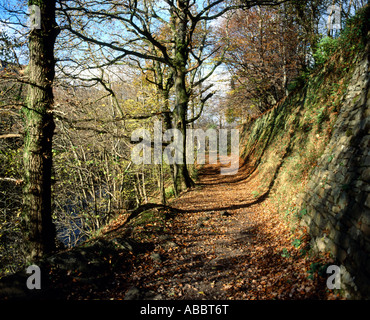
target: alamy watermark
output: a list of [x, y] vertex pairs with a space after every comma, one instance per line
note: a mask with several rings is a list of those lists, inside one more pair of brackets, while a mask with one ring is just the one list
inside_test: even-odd
[[[341, 28], [341, 8], [337, 5], [330, 5], [327, 9], [328, 18], [327, 22], [327, 26], [328, 30], [340, 30]], [[41, 14], [39, 6], [35, 5], [31, 5], [30, 7], [29, 5], [29, 15], [30, 13], [28, 24], [30, 29], [41, 29]]]
[[235, 175], [239, 169], [239, 129], [209, 129], [205, 131], [201, 129], [186, 129], [186, 141], [184, 145], [183, 133], [178, 129], [169, 129], [163, 132], [161, 121], [154, 121], [153, 139], [149, 130], [141, 128], [134, 131], [131, 136], [131, 141], [138, 142], [134, 147], [131, 153], [131, 160], [136, 164], [161, 164], [163, 160], [168, 164], [185, 164], [194, 164], [196, 159], [197, 164], [206, 164], [206, 141], [208, 138], [208, 163], [217, 165], [218, 159], [223, 166], [225, 165], [229, 167], [221, 167], [221, 175]]
[[332, 290], [335, 289], [340, 289], [341, 287], [340, 267], [336, 265], [329, 265], [326, 271], [327, 274], [331, 274], [328, 278], [326, 284], [328, 289]]
[[327, 14], [329, 15], [327, 23], [327, 26], [328, 30], [340, 30], [341, 28], [341, 9], [339, 6], [335, 5], [330, 5], [327, 10]]
[[39, 267], [36, 265], [31, 265], [27, 268], [26, 272], [27, 274], [31, 274], [27, 279], [26, 284], [28, 289], [32, 290], [35, 289], [41, 289], [41, 272], [40, 267]]
[[29, 11], [30, 17], [29, 15], [28, 25], [31, 30], [36, 29], [41, 29], [41, 12], [39, 6], [35, 5], [31, 5], [30, 7], [29, 5]]
[[[327, 278], [327, 280], [326, 284], [328, 289], [332, 290], [335, 289], [341, 289], [341, 270], [339, 266], [335, 265], [331, 265], [327, 267], [326, 273], [331, 275]], [[28, 289], [31, 290], [37, 289], [41, 289], [41, 270], [39, 266], [35, 265], [31, 265], [27, 268], [26, 272], [27, 274], [31, 274], [27, 279], [26, 284]]]

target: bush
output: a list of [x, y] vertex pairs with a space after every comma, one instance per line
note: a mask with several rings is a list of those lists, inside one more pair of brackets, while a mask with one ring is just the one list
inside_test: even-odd
[[340, 37], [341, 41], [341, 46], [348, 51], [360, 51], [364, 49], [364, 45], [366, 44], [368, 32], [370, 31], [370, 6], [366, 5], [357, 12], [355, 16], [352, 17], [346, 21], [346, 25], [342, 32]]
[[345, 28], [342, 30], [339, 38], [323, 37], [318, 44], [313, 56], [316, 66], [319, 66], [325, 63], [328, 59], [331, 56], [338, 50], [340, 50], [342, 57], [349, 61], [351, 60], [351, 55], [363, 50], [367, 41], [367, 36], [370, 29], [370, 6], [368, 5], [359, 10], [356, 15], [350, 18], [346, 21]]
[[313, 55], [315, 61], [315, 65], [321, 65], [327, 61], [328, 59], [338, 48], [339, 41], [336, 39], [329, 37], [326, 37], [322, 38], [318, 45], [316, 50]]

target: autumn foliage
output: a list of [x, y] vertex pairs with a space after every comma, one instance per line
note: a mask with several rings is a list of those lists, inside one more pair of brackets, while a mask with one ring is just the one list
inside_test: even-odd
[[228, 106], [233, 104], [233, 108], [240, 109], [243, 113], [255, 115], [268, 109], [287, 94], [287, 84], [297, 75], [297, 71], [302, 67], [304, 59], [303, 44], [300, 39], [299, 28], [288, 16], [284, 8], [259, 7], [244, 11], [237, 11], [227, 19], [223, 20], [219, 31], [222, 38], [229, 46], [226, 56], [226, 64], [232, 75], [231, 85], [232, 89], [229, 96]]

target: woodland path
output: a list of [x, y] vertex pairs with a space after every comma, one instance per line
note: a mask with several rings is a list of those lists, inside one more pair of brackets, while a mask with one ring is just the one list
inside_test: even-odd
[[[247, 165], [241, 165], [237, 174], [230, 176], [220, 174], [220, 165], [206, 165], [200, 170], [198, 185], [170, 203], [170, 218], [163, 218], [163, 208], [149, 210], [149, 216], [162, 213], [162, 218], [139, 224], [127, 224], [127, 215], [121, 215], [103, 230], [98, 238], [87, 241], [85, 245], [64, 251], [49, 258], [42, 266], [43, 290], [29, 291], [24, 285], [28, 276], [25, 272], [11, 276], [0, 282], [0, 297], [24, 299], [111, 299], [140, 300], [144, 299], [167, 300], [176, 299], [199, 300], [237, 299], [242, 300], [267, 299], [337, 299], [326, 291], [326, 274], [320, 277], [318, 272], [309, 274], [312, 264], [320, 266], [323, 262], [304, 253], [305, 241], [302, 235], [292, 234], [286, 222], [277, 212], [273, 205], [268, 192], [260, 195], [255, 192], [261, 186], [257, 169], [252, 175]], [[293, 246], [292, 242], [300, 236], [300, 246]]]
[[[269, 200], [268, 194], [257, 196], [255, 191], [259, 185], [257, 172], [249, 176], [248, 166], [242, 165], [238, 173], [232, 176], [220, 175], [220, 164], [216, 165], [205, 165], [200, 171], [198, 186], [194, 189], [184, 193], [170, 205], [182, 211], [168, 225], [169, 234], [165, 238], [167, 246], [157, 245], [154, 251], [158, 255], [145, 255], [133, 269], [130, 281], [134, 288], [134, 296], [138, 287], [140, 292], [151, 292], [146, 298], [153, 299], [309, 299], [328, 299], [324, 284], [325, 280], [317, 276], [309, 280], [307, 271], [313, 261], [300, 255], [303, 244], [298, 248], [292, 246], [292, 235], [286, 223], [277, 214]], [[131, 299], [132, 287], [126, 293], [125, 299]]]

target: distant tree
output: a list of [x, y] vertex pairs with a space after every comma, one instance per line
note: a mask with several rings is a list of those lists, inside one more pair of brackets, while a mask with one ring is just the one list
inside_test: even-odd
[[[282, 98], [287, 95], [287, 83], [297, 75], [297, 70], [301, 69], [304, 59], [304, 53], [302, 49], [302, 43], [299, 39], [299, 30], [287, 14], [285, 4], [278, 7], [256, 7], [246, 11], [239, 10], [223, 21], [220, 27], [221, 37], [229, 46], [224, 59], [227, 66], [232, 75], [232, 91], [229, 96], [229, 104], [234, 108], [247, 108], [251, 114], [257, 114], [266, 110]], [[229, 117], [233, 112], [229, 111]]]

